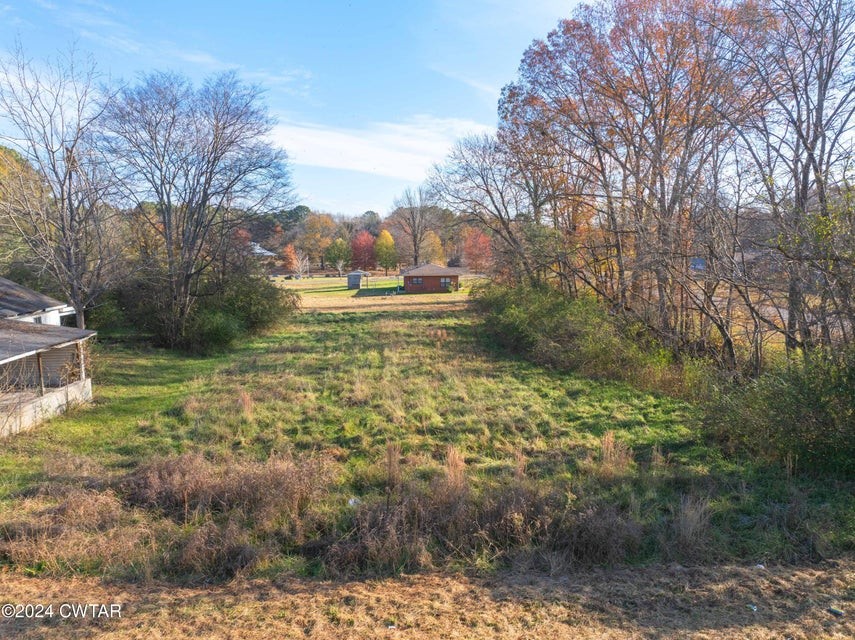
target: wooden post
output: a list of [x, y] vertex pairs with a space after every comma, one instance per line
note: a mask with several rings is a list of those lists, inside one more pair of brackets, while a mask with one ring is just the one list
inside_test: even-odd
[[40, 396], [43, 396], [45, 392], [44, 376], [43, 372], [42, 355], [41, 353], [37, 353], [37, 361], [39, 376], [39, 380]]
[[86, 379], [85, 363], [84, 356], [83, 342], [81, 341], [77, 343], [77, 349], [79, 362], [80, 382]]

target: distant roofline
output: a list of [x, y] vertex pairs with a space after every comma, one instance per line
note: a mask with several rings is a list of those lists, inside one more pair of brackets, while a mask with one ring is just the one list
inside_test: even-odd
[[406, 276], [459, 276], [464, 274], [465, 270], [460, 268], [450, 267], [430, 263], [407, 269], [401, 271], [399, 275]]

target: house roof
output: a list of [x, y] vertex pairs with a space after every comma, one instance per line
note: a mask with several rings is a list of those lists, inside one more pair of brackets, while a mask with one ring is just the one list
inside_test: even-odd
[[262, 247], [259, 243], [255, 242], [251, 242], [250, 245], [253, 255], [260, 257], [276, 257], [276, 254]]
[[33, 313], [50, 309], [61, 309], [69, 306], [64, 303], [14, 282], [4, 278], [0, 278], [0, 318], [10, 318]]
[[427, 277], [434, 276], [458, 276], [462, 274], [463, 270], [458, 268], [446, 267], [434, 264], [427, 264], [402, 271], [400, 275], [407, 276]]
[[95, 331], [60, 326], [44, 325], [21, 321], [0, 318], [0, 365], [58, 347], [67, 346], [87, 339], [95, 335]]

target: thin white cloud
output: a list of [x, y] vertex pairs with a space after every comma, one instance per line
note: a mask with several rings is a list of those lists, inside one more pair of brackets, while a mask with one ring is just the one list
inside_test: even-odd
[[498, 99], [501, 93], [501, 86], [488, 83], [482, 80], [476, 79], [459, 72], [459, 71], [440, 67], [435, 65], [430, 65], [430, 69], [448, 78], [461, 83], [481, 93], [486, 97], [490, 99]]
[[166, 42], [166, 48], [169, 52], [171, 57], [179, 59], [185, 62], [214, 70], [225, 70], [232, 67], [231, 66], [207, 52], [196, 50], [183, 50], [170, 45]]
[[5, 4], [0, 6], [0, 18], [5, 26], [20, 27], [29, 24], [15, 13], [14, 9], [11, 5]]
[[[162, 40], [155, 46], [144, 44], [135, 31], [123, 23], [116, 8], [100, 0], [76, 0], [66, 5], [58, 5], [48, 0], [34, 0], [38, 5], [54, 14], [54, 19], [72, 28], [78, 36], [111, 50], [127, 54], [138, 54], [145, 50], [153, 62], [170, 64], [177, 60], [187, 63], [208, 71], [236, 70], [246, 79], [293, 96], [308, 97], [312, 75], [308, 70], [301, 68], [287, 69], [253, 69], [223, 60], [204, 50], [184, 48], [168, 40]], [[0, 9], [0, 16], [10, 7], [3, 5]]]
[[143, 50], [143, 45], [133, 38], [116, 33], [108, 33], [104, 35], [85, 29], [79, 29], [77, 33], [81, 37], [97, 43], [104, 47], [125, 53], [135, 54]]
[[471, 121], [451, 118], [437, 118], [425, 115], [419, 115], [402, 122], [374, 123], [364, 128], [356, 129], [333, 128], [309, 123], [285, 123], [274, 128], [274, 141], [288, 151], [292, 161], [296, 164], [361, 172], [414, 182], [423, 180], [431, 166], [443, 158], [457, 139], [467, 134], [491, 131], [491, 127]]

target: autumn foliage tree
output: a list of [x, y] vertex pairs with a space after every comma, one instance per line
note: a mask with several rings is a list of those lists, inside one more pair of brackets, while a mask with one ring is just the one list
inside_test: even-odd
[[297, 244], [311, 259], [320, 264], [322, 269], [325, 268], [325, 252], [332, 243], [336, 230], [336, 224], [331, 215], [313, 212], [308, 214], [302, 223], [297, 239]]
[[374, 253], [377, 264], [384, 269], [387, 276], [389, 269], [397, 267], [398, 261], [398, 256], [394, 240], [390, 232], [384, 229], [379, 234], [374, 243]]
[[463, 260], [466, 267], [471, 271], [475, 273], [486, 273], [491, 265], [492, 253], [490, 237], [477, 228], [469, 228], [466, 232], [463, 241]]
[[293, 244], [287, 244], [282, 250], [280, 254], [283, 269], [289, 272], [294, 272], [297, 268], [298, 258], [296, 250]]
[[351, 250], [352, 254], [351, 261], [353, 268], [367, 271], [373, 269], [376, 265], [376, 261], [374, 251], [374, 237], [367, 231], [363, 230], [356, 235], [351, 242]]

